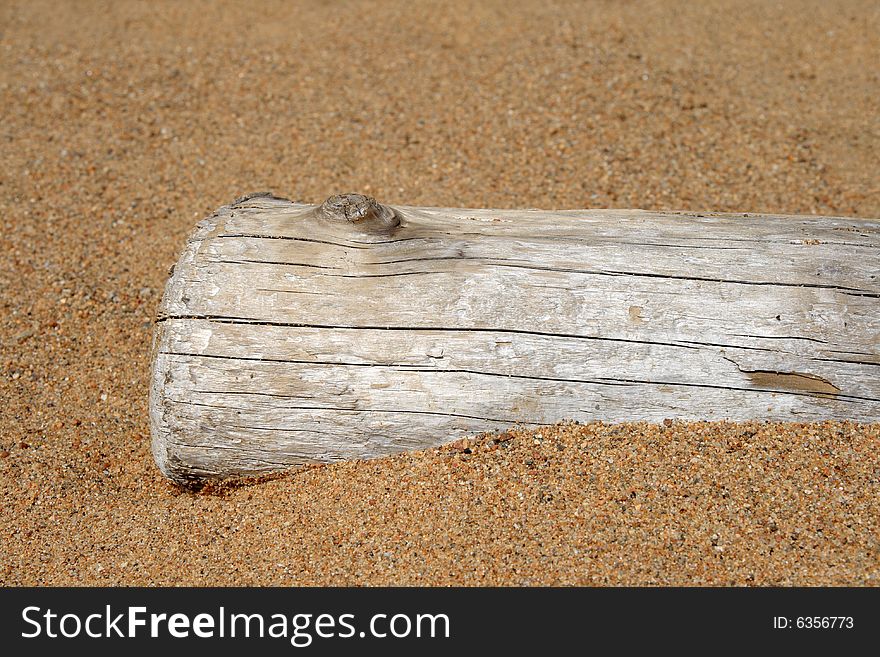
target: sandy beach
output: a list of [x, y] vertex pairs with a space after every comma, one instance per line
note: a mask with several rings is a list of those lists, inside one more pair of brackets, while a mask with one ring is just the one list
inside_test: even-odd
[[806, 424], [698, 422], [560, 425], [536, 431], [519, 429], [391, 458], [317, 466], [257, 484], [187, 492], [164, 480], [151, 459], [147, 401], [153, 319], [170, 268], [197, 220], [245, 193], [264, 190], [312, 204], [340, 192], [363, 192], [391, 205], [505, 208], [628, 208], [880, 217], [880, 12], [874, 2], [530, 2], [4, 2], [0, 7], [0, 227], [0, 585], [878, 585], [880, 576], [880, 425], [840, 422]]

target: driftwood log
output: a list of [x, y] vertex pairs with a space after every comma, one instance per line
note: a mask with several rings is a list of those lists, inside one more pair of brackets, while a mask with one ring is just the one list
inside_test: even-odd
[[880, 421], [880, 226], [879, 222], [844, 218], [603, 210], [539, 211], [386, 207], [358, 194], [333, 197], [319, 207], [263, 195], [246, 196], [199, 223], [169, 279], [156, 321], [150, 403], [153, 454], [162, 472], [179, 483], [263, 473], [305, 463], [373, 457], [437, 445], [459, 437], [519, 424], [541, 425], [564, 420], [763, 419]]

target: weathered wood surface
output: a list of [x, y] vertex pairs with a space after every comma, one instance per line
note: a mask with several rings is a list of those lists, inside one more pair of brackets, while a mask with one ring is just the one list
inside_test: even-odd
[[255, 196], [222, 208], [198, 225], [169, 280], [156, 322], [150, 407], [154, 456], [163, 473], [180, 482], [262, 473], [304, 463], [379, 456], [440, 444], [458, 437], [522, 423], [539, 425], [564, 420], [754, 419], [880, 421], [880, 222], [847, 218], [673, 213], [610, 210], [546, 211], [398, 208], [303, 205], [269, 196]]

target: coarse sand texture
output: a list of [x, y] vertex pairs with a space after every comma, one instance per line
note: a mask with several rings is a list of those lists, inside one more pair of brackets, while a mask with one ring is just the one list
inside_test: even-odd
[[437, 448], [380, 459], [317, 466], [257, 484], [184, 491], [164, 479], [151, 458], [147, 404], [153, 319], [171, 266], [196, 222], [244, 193], [263, 190], [311, 204], [343, 191], [368, 194], [392, 206], [499, 208], [619, 208], [880, 217], [880, 13], [873, 1], [680, 2], [468, 1], [430, 2], [58, 2], [9, 0], [0, 8], [0, 585], [545, 585], [877, 585], [880, 568], [880, 425], [848, 421], [805, 424], [693, 422], [564, 425], [508, 429]]

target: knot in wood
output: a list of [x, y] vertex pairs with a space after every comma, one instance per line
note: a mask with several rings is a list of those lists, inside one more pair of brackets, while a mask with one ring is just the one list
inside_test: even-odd
[[380, 204], [373, 198], [365, 195], [354, 193], [348, 193], [331, 196], [319, 207], [319, 213], [328, 219], [339, 222], [343, 221], [357, 225], [361, 228], [384, 230], [390, 230], [400, 225], [400, 217], [393, 209]]

